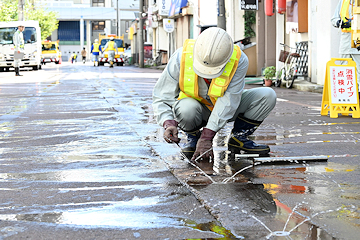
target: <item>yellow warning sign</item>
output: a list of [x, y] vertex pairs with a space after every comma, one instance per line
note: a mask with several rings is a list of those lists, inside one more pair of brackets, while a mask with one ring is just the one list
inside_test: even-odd
[[[325, 79], [323, 92], [322, 99], [321, 111], [321, 115], [327, 115], [330, 111], [330, 118], [337, 118], [338, 114], [347, 115], [351, 114], [353, 118], [360, 118], [359, 101], [358, 86], [357, 82], [356, 63], [350, 58], [333, 58], [327, 62]], [[348, 63], [344, 65], [344, 63]]]

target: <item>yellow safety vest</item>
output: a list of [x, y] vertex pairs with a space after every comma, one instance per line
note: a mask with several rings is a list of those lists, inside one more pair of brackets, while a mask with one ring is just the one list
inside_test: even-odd
[[93, 46], [93, 52], [99, 52], [99, 44], [98, 43], [94, 43]]
[[215, 105], [217, 98], [222, 97], [231, 81], [232, 78], [236, 71], [240, 57], [241, 57], [241, 51], [239, 46], [234, 45], [234, 50], [230, 59], [226, 65], [222, 75], [212, 80], [209, 88], [208, 95], [210, 97], [211, 103], [199, 96], [198, 91], [198, 75], [194, 72], [193, 67], [193, 48], [195, 43], [195, 39], [187, 39], [184, 44], [182, 54], [180, 66], [180, 74], [179, 85], [181, 91], [179, 95], [179, 100], [184, 98], [189, 97], [193, 98], [204, 104], [211, 110], [212, 110]]
[[[350, 19], [349, 13], [350, 1], [351, 0], [344, 0], [341, 7], [340, 13], [340, 17], [343, 22], [347, 22], [348, 20], [346, 19]], [[343, 27], [342, 32], [351, 32], [351, 27], [349, 28], [344, 28]]]
[[107, 47], [108, 51], [115, 51], [114, 44], [115, 46], [115, 42], [113, 41], [109, 41], [108, 45], [108, 49]]

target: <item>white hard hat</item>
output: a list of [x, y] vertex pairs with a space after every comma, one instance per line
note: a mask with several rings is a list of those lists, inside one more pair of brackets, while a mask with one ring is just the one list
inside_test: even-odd
[[98, 43], [98, 39], [95, 39], [95, 43]]
[[224, 30], [220, 28], [214, 27], [210, 27], [202, 32], [197, 39], [194, 45], [194, 49], [193, 53], [194, 57], [193, 62], [193, 67], [196, 74], [204, 78], [212, 79], [219, 77], [222, 73], [233, 52], [233, 41], [228, 33]]
[[110, 37], [110, 41], [113, 41], [114, 39], [114, 37]]

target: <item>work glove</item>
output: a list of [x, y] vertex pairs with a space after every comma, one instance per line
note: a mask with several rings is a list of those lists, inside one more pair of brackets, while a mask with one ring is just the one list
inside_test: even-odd
[[166, 120], [163, 124], [164, 130], [165, 128], [164, 137], [165, 141], [169, 143], [174, 143], [172, 142], [179, 143], [180, 141], [180, 139], [178, 137], [178, 131], [177, 127], [178, 123], [174, 120]]
[[201, 136], [197, 143], [196, 148], [196, 149], [191, 160], [192, 161], [196, 161], [198, 157], [201, 160], [206, 160], [213, 159], [214, 157], [212, 146], [212, 142], [216, 132], [211, 130], [207, 128], [204, 128], [202, 132]]
[[342, 30], [344, 28], [350, 28], [351, 26], [351, 22], [347, 21], [348, 22], [342, 22], [341, 26]]
[[344, 20], [341, 24], [341, 28], [343, 29], [344, 28], [350, 28], [351, 26], [351, 19], [349, 22], [349, 19], [345, 17], [346, 20], [348, 20], [344, 22]]

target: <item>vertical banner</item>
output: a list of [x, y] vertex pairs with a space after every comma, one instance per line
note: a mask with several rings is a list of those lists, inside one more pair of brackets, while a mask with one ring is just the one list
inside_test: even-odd
[[170, 11], [169, 9], [168, 16], [170, 17], [181, 13], [182, 10], [181, 9], [186, 6], [187, 6], [188, 0], [171, 0], [170, 7]]
[[170, 10], [171, 0], [159, 0], [157, 4], [158, 6], [158, 12], [160, 16], [168, 16], [169, 10]]
[[[323, 93], [321, 111], [321, 115], [327, 115], [330, 111], [330, 118], [337, 118], [339, 113], [340, 114], [347, 116], [351, 113], [353, 118], [360, 118], [358, 85], [357, 82], [356, 63], [350, 58], [333, 58], [327, 63], [326, 72]], [[345, 62], [347, 62], [347, 65], [341, 65]]]

